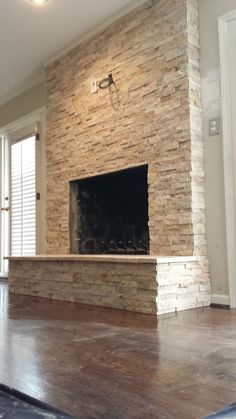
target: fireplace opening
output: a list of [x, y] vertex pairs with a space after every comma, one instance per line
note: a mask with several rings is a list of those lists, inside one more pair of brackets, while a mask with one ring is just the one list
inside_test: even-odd
[[70, 252], [84, 254], [149, 254], [148, 205], [148, 194], [147, 171], [147, 165], [139, 167], [80, 180], [70, 182], [70, 215], [69, 220], [70, 242]]

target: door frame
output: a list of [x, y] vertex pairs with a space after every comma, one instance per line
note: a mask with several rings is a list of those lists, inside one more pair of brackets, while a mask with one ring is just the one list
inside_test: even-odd
[[[1, 165], [0, 172], [0, 194], [1, 194], [0, 198], [1, 208], [9, 207], [9, 180], [8, 174], [9, 168], [9, 162], [8, 145], [6, 137], [0, 133], [0, 161]], [[0, 217], [0, 273], [0, 277], [3, 278], [8, 276], [8, 261], [3, 259], [6, 256], [8, 256], [10, 247], [9, 238], [9, 212], [2, 212], [1, 210]], [[7, 202], [6, 197], [8, 197], [8, 201]], [[5, 240], [6, 235], [7, 239]]]
[[236, 22], [236, 10], [234, 10], [218, 18], [219, 49], [220, 59], [221, 81], [222, 118], [223, 153], [224, 173], [225, 206], [226, 216], [226, 232], [227, 250], [228, 272], [229, 284], [230, 304], [231, 308], [236, 308], [236, 226], [236, 220], [235, 216], [236, 212], [236, 198], [235, 194], [236, 188], [236, 182], [234, 178], [234, 174], [236, 169], [236, 162], [234, 161], [233, 150], [234, 150], [233, 143], [232, 127], [230, 95], [231, 91], [229, 72], [228, 53], [227, 49], [228, 37], [228, 24], [235, 20]]
[[[10, 144], [14, 137], [16, 135], [24, 136], [29, 126], [40, 126], [40, 141], [36, 141], [36, 156], [37, 154], [36, 167], [37, 174], [36, 185], [37, 190], [40, 194], [40, 201], [37, 201], [37, 209], [36, 232], [37, 253], [45, 253], [46, 245], [46, 219], [45, 215], [46, 211], [46, 177], [45, 142], [46, 116], [46, 107], [42, 107], [31, 113], [5, 126], [0, 128], [0, 137], [4, 137], [7, 141], [8, 160], [10, 159], [9, 150]], [[8, 255], [4, 255], [9, 257], [10, 251], [10, 221], [9, 223], [8, 233], [9, 243]], [[8, 182], [10, 178], [10, 162], [9, 160]], [[10, 189], [9, 194], [10, 196]]]

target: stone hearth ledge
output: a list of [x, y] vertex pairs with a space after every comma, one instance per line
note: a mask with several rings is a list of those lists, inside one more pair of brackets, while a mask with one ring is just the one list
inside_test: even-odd
[[179, 256], [163, 257], [159, 256], [107, 255], [69, 255], [51, 255], [19, 256], [9, 257], [9, 289], [12, 293], [92, 305], [150, 314], [162, 314], [210, 305], [209, 268], [207, 258], [203, 256]]
[[24, 256], [13, 256], [4, 258], [10, 261], [64, 261], [89, 262], [93, 263], [94, 262], [119, 263], [132, 263], [151, 264], [155, 263], [159, 264], [172, 263], [181, 263], [193, 261], [197, 261], [199, 257], [195, 256], [156, 256], [118, 255], [80, 255], [69, 254], [65, 255], [46, 255]]

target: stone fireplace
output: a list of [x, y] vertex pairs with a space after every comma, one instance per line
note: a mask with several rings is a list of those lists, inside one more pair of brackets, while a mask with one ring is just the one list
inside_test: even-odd
[[[203, 139], [202, 134], [200, 87], [198, 8], [198, 0], [149, 0], [96, 35], [76, 47], [47, 67], [48, 102], [46, 151], [47, 163], [47, 256], [35, 259], [30, 275], [26, 275], [26, 263], [34, 262], [18, 260], [11, 261], [11, 285], [15, 292], [136, 311], [159, 314], [210, 305], [210, 288], [208, 262], [206, 252]], [[111, 73], [118, 93], [115, 107], [110, 89], [101, 89], [95, 94], [91, 94], [91, 80], [101, 80]]]
[[69, 221], [70, 247], [70, 253], [75, 254], [101, 254], [142, 255], [149, 254], [148, 204], [148, 199], [147, 166], [135, 167], [120, 171], [70, 182], [70, 198]]

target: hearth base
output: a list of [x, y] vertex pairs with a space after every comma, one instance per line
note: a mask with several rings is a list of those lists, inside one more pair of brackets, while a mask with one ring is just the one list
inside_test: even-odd
[[210, 305], [210, 288], [208, 262], [206, 258], [192, 256], [178, 257], [133, 256], [89, 255], [41, 255], [30, 257], [9, 257], [9, 289], [11, 293], [27, 295], [113, 308], [149, 314], [161, 314]]

